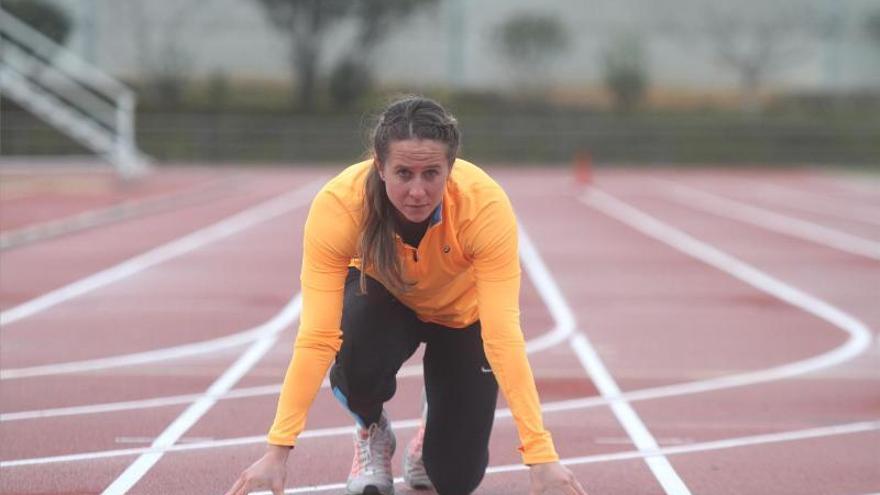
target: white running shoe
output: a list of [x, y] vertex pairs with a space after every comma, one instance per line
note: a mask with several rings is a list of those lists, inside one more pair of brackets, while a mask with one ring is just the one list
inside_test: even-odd
[[394, 495], [394, 485], [391, 462], [396, 446], [396, 440], [390, 424], [383, 410], [379, 421], [364, 429], [357, 426], [354, 436], [354, 445], [355, 451], [351, 470], [346, 487], [346, 495]]
[[423, 461], [422, 452], [424, 439], [427, 410], [427, 405], [424, 392], [422, 398], [422, 414], [420, 426], [416, 436], [412, 439], [408, 445], [404, 456], [403, 463], [404, 480], [407, 486], [414, 489], [433, 489], [433, 485], [427, 474]]
[[423, 462], [422, 453], [422, 449], [424, 437], [424, 423], [418, 430], [417, 436], [411, 440], [406, 450], [403, 462], [404, 480], [407, 486], [414, 489], [433, 489], [432, 482], [428, 476]]

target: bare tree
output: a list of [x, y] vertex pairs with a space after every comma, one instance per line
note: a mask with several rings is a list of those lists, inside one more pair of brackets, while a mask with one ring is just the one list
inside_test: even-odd
[[290, 64], [300, 107], [309, 110], [314, 108], [318, 64], [325, 37], [333, 26], [344, 20], [352, 9], [353, 2], [346, 0], [259, 0], [260, 4], [264, 7], [269, 20], [274, 27], [286, 35], [290, 44]]
[[[737, 2], [694, 0], [681, 10], [669, 8], [661, 27], [665, 33], [690, 50], [707, 48], [714, 59], [722, 66], [736, 73], [739, 80], [741, 108], [749, 113], [759, 109], [759, 94], [768, 81], [779, 72], [805, 62], [811, 56], [815, 55], [815, 42], [826, 34], [827, 28], [818, 12], [808, 3], [796, 0], [779, 0], [743, 6]], [[691, 15], [682, 15], [683, 10]]]
[[866, 33], [873, 42], [879, 46], [880, 46], [880, 10], [876, 10], [868, 15], [864, 23], [864, 26]]
[[358, 33], [352, 53], [367, 58], [372, 55], [378, 44], [403, 21], [418, 11], [437, 4], [437, 0], [360, 0], [356, 2], [355, 17], [358, 22]]
[[569, 35], [564, 24], [556, 17], [547, 14], [533, 13], [521, 13], [510, 17], [495, 28], [494, 39], [496, 48], [513, 70], [520, 86], [526, 89], [538, 89], [545, 79], [551, 65], [570, 45]]
[[634, 110], [643, 100], [648, 84], [648, 63], [642, 38], [636, 32], [622, 32], [616, 34], [603, 52], [603, 61], [604, 81], [607, 88], [613, 96], [615, 106], [619, 111], [626, 112]]
[[396, 23], [437, 0], [257, 0], [265, 9], [267, 16], [274, 27], [288, 37], [290, 48], [290, 65], [293, 73], [299, 107], [309, 110], [314, 108], [319, 66], [325, 41], [332, 29], [345, 21], [355, 21], [357, 33], [354, 46], [346, 60], [357, 58], [363, 63], [380, 41], [397, 27]]

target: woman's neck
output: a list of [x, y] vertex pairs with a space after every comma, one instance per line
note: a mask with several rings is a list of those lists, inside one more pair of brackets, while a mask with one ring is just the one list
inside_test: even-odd
[[426, 232], [432, 216], [430, 216], [421, 222], [411, 222], [398, 213], [395, 216], [395, 228], [397, 232], [401, 237], [405, 243], [411, 245], [409, 246], [417, 247]]

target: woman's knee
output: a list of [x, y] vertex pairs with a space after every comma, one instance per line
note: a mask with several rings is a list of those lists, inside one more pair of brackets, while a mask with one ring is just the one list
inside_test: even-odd
[[438, 458], [427, 451], [424, 454], [424, 462], [427, 473], [439, 495], [467, 495], [476, 490], [483, 478], [488, 464], [488, 450], [481, 456], [469, 456], [464, 453], [454, 454], [448, 454], [443, 458]]

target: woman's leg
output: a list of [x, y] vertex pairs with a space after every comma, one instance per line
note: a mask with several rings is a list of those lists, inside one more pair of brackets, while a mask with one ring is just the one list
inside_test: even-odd
[[479, 322], [464, 330], [451, 329], [434, 326], [429, 332], [424, 361], [425, 380], [428, 406], [423, 449], [425, 468], [439, 495], [466, 495], [475, 490], [484, 476], [488, 461], [488, 446], [496, 406], [498, 386], [484, 353]]
[[418, 320], [412, 311], [397, 300], [379, 282], [367, 277], [367, 294], [361, 294], [359, 288], [359, 271], [351, 268], [346, 283], [342, 319], [343, 343], [329, 374], [334, 395], [355, 415], [360, 426], [365, 428], [379, 421], [384, 403], [394, 396], [396, 389], [396, 375], [400, 367], [415, 351], [420, 343], [418, 330], [425, 324]]

